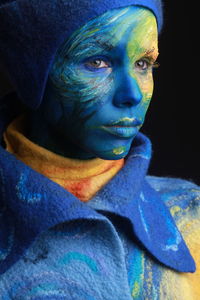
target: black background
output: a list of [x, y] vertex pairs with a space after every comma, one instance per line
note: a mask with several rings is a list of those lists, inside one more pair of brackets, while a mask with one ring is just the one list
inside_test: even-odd
[[164, 27], [160, 38], [159, 49], [160, 55], [158, 59], [160, 66], [154, 73], [155, 83], [155, 88], [153, 98], [142, 131], [150, 137], [153, 145], [153, 157], [150, 168], [150, 174], [162, 176], [168, 176], [185, 178], [200, 184], [200, 136], [199, 132], [200, 126], [200, 120], [199, 91], [200, 87], [199, 74], [199, 56], [200, 48], [199, 43], [200, 35], [198, 31], [200, 29], [198, 24], [197, 7], [188, 4], [184, 6], [183, 1], [169, 1], [165, 1], [164, 16]]
[[[200, 87], [199, 76], [199, 56], [200, 48], [199, 44], [198, 19], [198, 8], [188, 3], [184, 5], [182, 1], [165, 0], [164, 9], [164, 27], [159, 41], [160, 55], [158, 60], [160, 64], [160, 68], [155, 71], [155, 88], [153, 98], [142, 131], [150, 137], [153, 145], [153, 158], [150, 167], [150, 174], [161, 176], [166, 176], [179, 177], [192, 180], [200, 185], [200, 178], [199, 174], [200, 166], [199, 119], [200, 110], [199, 105], [199, 91]], [[2, 75], [0, 70], [0, 95], [10, 89], [9, 85]]]

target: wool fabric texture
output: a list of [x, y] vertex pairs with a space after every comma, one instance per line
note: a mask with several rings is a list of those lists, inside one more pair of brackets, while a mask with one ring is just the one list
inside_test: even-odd
[[[0, 147], [0, 153], [1, 161], [0, 165], [1, 183], [1, 207], [7, 207], [1, 218], [2, 226], [0, 227], [2, 231], [1, 235], [3, 248], [2, 253], [2, 257], [6, 257], [1, 262], [0, 268], [2, 272], [19, 259], [23, 252], [28, 248], [38, 235], [51, 227], [63, 222], [86, 217], [90, 215], [95, 218], [97, 216], [95, 212], [87, 208], [73, 195], [61, 187], [44, 176], [38, 173], [28, 166]], [[111, 211], [130, 220], [135, 235], [146, 249], [156, 258], [161, 262], [176, 270], [184, 272], [194, 272], [195, 268], [195, 264], [191, 255], [167, 208], [161, 200], [159, 194], [146, 182], [145, 177], [148, 167], [151, 155], [151, 145], [149, 140], [140, 133], [133, 144], [133, 151], [130, 155], [129, 163], [125, 165], [115, 177], [96, 194], [96, 199], [100, 199], [101, 208], [104, 201], [106, 206], [113, 206]], [[15, 236], [14, 243], [10, 244], [8, 231], [10, 227], [15, 227], [14, 231], [19, 233]], [[5, 108], [3, 104], [0, 114], [5, 112]], [[4, 129], [6, 126], [6, 121], [4, 121]]]
[[4, 63], [13, 84], [21, 101], [31, 108], [37, 108], [40, 104], [42, 100], [49, 72], [55, 56], [56, 52], [61, 45], [74, 31], [78, 29], [90, 20], [104, 13], [109, 10], [123, 7], [133, 5], [141, 6], [150, 9], [156, 17], [159, 31], [161, 30], [163, 21], [161, 0], [100, 0], [97, 2], [94, 0], [5, 0], [0, 2], [0, 58]]
[[[0, 273], [0, 296], [2, 300], [19, 299], [30, 299], [35, 300], [42, 299], [65, 299], [76, 300], [80, 299], [101, 300], [119, 299], [123, 300], [140, 299], [175, 299], [179, 300], [198, 299], [200, 292], [199, 288], [200, 264], [199, 254], [200, 240], [200, 189], [193, 183], [178, 179], [160, 178], [146, 176], [151, 155], [151, 144], [147, 137], [139, 133], [135, 139], [124, 166], [89, 202], [83, 203], [56, 183], [35, 171], [0, 146]], [[7, 107], [11, 96], [7, 96], [0, 106], [0, 119], [3, 126], [0, 131], [4, 131], [10, 121], [12, 110]], [[194, 273], [183, 273], [196, 271], [192, 255], [196, 262], [198, 270]], [[12, 94], [14, 104], [16, 99]]]
[[[101, 300], [119, 299], [124, 300], [159, 299], [157, 300], [172, 299], [183, 300], [198, 299], [200, 292], [199, 288], [200, 266], [199, 250], [200, 246], [200, 189], [193, 183], [177, 179], [150, 177], [146, 175], [151, 155], [151, 143], [143, 134], [138, 134], [133, 143], [131, 151], [126, 159], [125, 166], [87, 203], [82, 202], [56, 183], [35, 171], [0, 146], [0, 273], [0, 296], [2, 300], [19, 299], [30, 299], [34, 300], [53, 299], [65, 299], [76, 300], [80, 299]], [[16, 95], [10, 93], [0, 103], [0, 133], [4, 132], [10, 122], [17, 114], [21, 114], [19, 106], [14, 106], [17, 102]], [[194, 257], [198, 269], [194, 273], [183, 273], [195, 271]]]

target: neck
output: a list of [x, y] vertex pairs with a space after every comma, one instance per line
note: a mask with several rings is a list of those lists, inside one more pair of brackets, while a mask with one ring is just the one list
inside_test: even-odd
[[87, 160], [74, 159], [63, 157], [35, 144], [25, 137], [25, 133], [24, 129], [26, 124], [26, 119], [24, 116], [20, 116], [9, 125], [4, 135], [5, 142], [7, 151], [15, 155], [17, 158], [36, 171], [42, 174], [63, 187], [82, 201], [89, 201], [109, 180], [113, 178], [124, 165], [124, 160], [122, 159], [115, 161], [107, 160], [103, 160], [99, 158]]
[[95, 156], [90, 153], [85, 151], [68, 139], [62, 137], [51, 125], [47, 123], [42, 112], [39, 109], [35, 112], [31, 112], [27, 118], [29, 123], [28, 128], [26, 135], [28, 139], [40, 146], [48, 150], [64, 157], [73, 158], [75, 159], [86, 160], [95, 158]]

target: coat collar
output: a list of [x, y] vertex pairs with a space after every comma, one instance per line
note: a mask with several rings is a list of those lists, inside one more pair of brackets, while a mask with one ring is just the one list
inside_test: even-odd
[[120, 171], [88, 204], [97, 210], [111, 212], [126, 218], [131, 222], [133, 232], [141, 244], [160, 262], [171, 268], [181, 272], [195, 272], [195, 263], [180, 232], [177, 227], [168, 209], [161, 198], [160, 194], [151, 187], [145, 179], [151, 156], [151, 145], [149, 139], [140, 132], [134, 142], [130, 153], [124, 167]]

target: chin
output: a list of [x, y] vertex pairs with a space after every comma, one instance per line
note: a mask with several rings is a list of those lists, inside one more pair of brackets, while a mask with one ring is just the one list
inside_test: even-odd
[[115, 148], [111, 150], [105, 151], [98, 151], [98, 153], [95, 153], [96, 157], [106, 160], [118, 160], [126, 157], [130, 149], [130, 147], [126, 148], [128, 147], [120, 146], [122, 147]]

